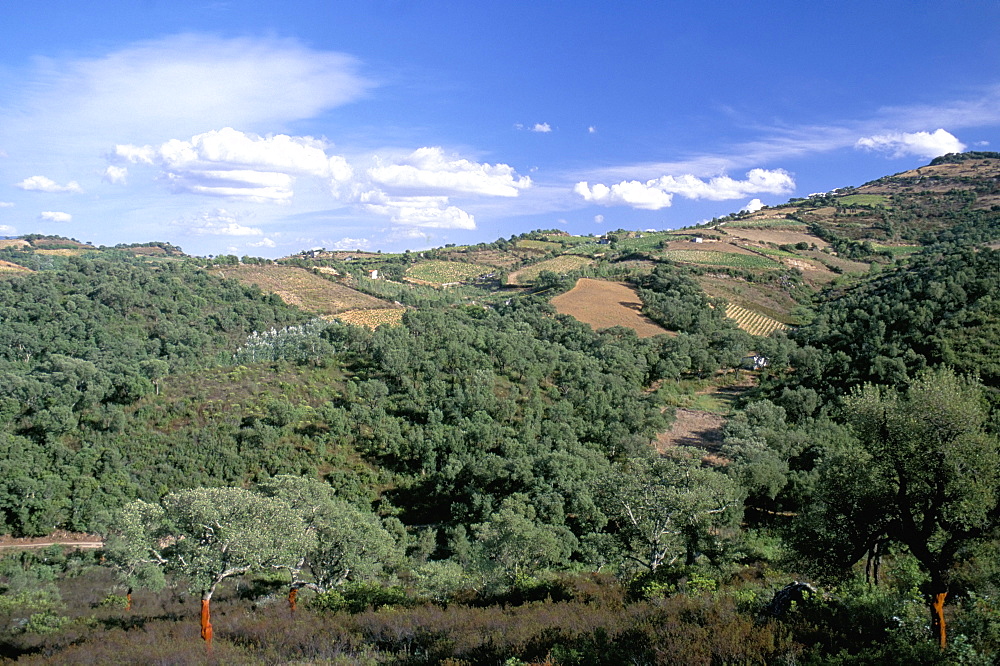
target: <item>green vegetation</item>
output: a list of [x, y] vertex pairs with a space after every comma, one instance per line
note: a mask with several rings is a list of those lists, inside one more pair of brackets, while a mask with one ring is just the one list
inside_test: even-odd
[[740, 269], [760, 269], [771, 270], [781, 268], [781, 264], [756, 254], [750, 254], [697, 250], [668, 250], [662, 253], [665, 258], [673, 261], [711, 266], [730, 267]]
[[[770, 245], [758, 253], [661, 250], [668, 235], [612, 232], [597, 257], [574, 255], [598, 244], [547, 230], [481, 245], [402, 254], [304, 253], [275, 264], [246, 257], [197, 260], [164, 245], [87, 249], [72, 240], [37, 237], [0, 248], [0, 260], [32, 269], [0, 278], [0, 531], [15, 537], [65, 538], [57, 530], [97, 533], [106, 539], [98, 553], [0, 543], [0, 659], [39, 663], [654, 663], [993, 663], [1000, 659], [1000, 501], [1000, 315], [996, 293], [1000, 278], [1000, 211], [980, 204], [997, 193], [992, 157], [935, 161], [932, 191], [903, 173], [839, 194], [793, 202], [781, 209], [809, 223], [784, 219], [756, 234]], [[230, 276], [303, 275], [393, 303], [397, 325], [376, 328], [326, 321]], [[671, 332], [647, 337], [619, 325], [597, 332], [547, 303], [583, 272], [634, 285], [627, 304]], [[865, 269], [814, 291], [798, 272], [764, 256], [813, 256], [807, 230]], [[698, 281], [777, 310], [798, 302], [796, 329], [781, 331], [747, 300], [737, 306], [706, 295]], [[498, 275], [446, 290], [401, 282], [408, 273], [452, 281], [449, 271], [476, 278], [489, 264]], [[305, 283], [276, 280], [270, 287], [306, 304]], [[539, 270], [531, 287], [504, 286], [504, 277], [524, 268]], [[751, 351], [767, 360], [755, 371], [741, 367]]]

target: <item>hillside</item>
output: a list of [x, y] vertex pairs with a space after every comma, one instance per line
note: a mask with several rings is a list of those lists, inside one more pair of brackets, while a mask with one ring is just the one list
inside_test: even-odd
[[[100, 248], [64, 238], [32, 236], [0, 243], [0, 534], [40, 538], [62, 529], [107, 538], [101, 553], [66, 555], [55, 550], [0, 558], [0, 658], [52, 663], [99, 661], [196, 662], [197, 598], [218, 577], [217, 661], [280, 664], [298, 660], [417, 664], [446, 662], [658, 663], [679, 644], [706, 662], [885, 663], [888, 649], [903, 663], [935, 663], [925, 615], [947, 596], [948, 625], [964, 632], [956, 644], [986, 664], [1000, 655], [994, 630], [1000, 446], [1000, 251], [990, 248], [1000, 240], [1000, 154], [970, 153], [859, 186], [674, 231], [617, 231], [585, 238], [545, 229], [486, 244], [401, 253], [308, 251], [280, 260], [190, 257], [166, 242]], [[775, 605], [790, 581], [815, 582], [784, 609]]]

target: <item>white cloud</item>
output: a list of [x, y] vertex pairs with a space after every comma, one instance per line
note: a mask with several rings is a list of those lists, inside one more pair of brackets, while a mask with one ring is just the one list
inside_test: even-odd
[[536, 123], [530, 130], [537, 133], [549, 133], [553, 130], [547, 121], [542, 123]]
[[754, 193], [784, 194], [794, 190], [795, 182], [785, 170], [768, 170], [756, 168], [747, 172], [745, 180], [739, 181], [726, 176], [717, 176], [706, 181], [689, 174], [678, 176], [667, 175], [644, 182], [634, 180], [622, 182], [608, 186], [598, 183], [592, 187], [586, 182], [578, 182], [572, 190], [588, 202], [606, 205], [628, 205], [636, 209], [655, 210], [671, 206], [674, 194], [691, 199], [725, 200], [736, 199]]
[[304, 175], [320, 178], [330, 182], [332, 190], [353, 177], [353, 171], [343, 156], [327, 156], [325, 142], [309, 137], [295, 137], [282, 134], [264, 137], [248, 134], [228, 127], [195, 135], [189, 140], [172, 139], [158, 146], [117, 145], [110, 158], [137, 164], [154, 165], [160, 167], [176, 191], [223, 197], [245, 199], [250, 201], [287, 203], [292, 199], [295, 176]]
[[741, 210], [743, 212], [753, 213], [758, 211], [765, 207], [766, 207], [759, 198], [754, 198], [747, 203]]
[[911, 133], [893, 132], [860, 138], [855, 144], [855, 148], [886, 153], [895, 158], [903, 157], [911, 155], [926, 158], [931, 158], [950, 153], [963, 152], [967, 147], [955, 137], [944, 129], [939, 129], [933, 132], [920, 131]]
[[0, 225], [0, 234], [9, 235], [16, 235], [16, 230], [13, 226], [7, 225]]
[[46, 221], [65, 223], [72, 221], [72, 215], [68, 213], [55, 211], [44, 211], [40, 213], [39, 218]]
[[528, 176], [518, 177], [511, 165], [498, 163], [494, 165], [474, 162], [454, 156], [446, 157], [441, 147], [422, 147], [396, 163], [376, 166], [368, 170], [368, 176], [375, 182], [387, 187], [409, 190], [423, 190], [428, 189], [458, 193], [490, 196], [517, 197], [520, 190], [531, 187], [531, 180]]
[[594, 134], [598, 131], [597, 130], [596, 126], [589, 126], [588, 129], [588, 133], [590, 134]]
[[112, 184], [125, 184], [127, 180], [128, 171], [126, 167], [122, 167], [111, 165], [106, 167], [103, 176], [103, 180]]
[[276, 243], [269, 238], [264, 237], [261, 241], [253, 243], [248, 244], [249, 247], [261, 247], [272, 248], [276, 247]]
[[604, 222], [605, 220], [605, 216], [601, 214], [598, 214], [594, 216], [594, 222], [600, 224]]
[[587, 202], [605, 205], [628, 205], [634, 208], [649, 210], [657, 210], [665, 207], [669, 207], [672, 203], [672, 195], [663, 191], [656, 186], [654, 180], [644, 184], [637, 181], [624, 181], [610, 187], [598, 183], [591, 188], [587, 182], [579, 182], [574, 187], [574, 192], [584, 198]]
[[39, 191], [49, 193], [83, 193], [81, 186], [75, 181], [71, 181], [65, 185], [60, 185], [54, 181], [44, 176], [33, 176], [15, 184], [15, 187], [29, 191]]
[[399, 225], [429, 228], [445, 228], [476, 229], [474, 217], [465, 211], [455, 206], [449, 205], [448, 196], [392, 196], [378, 190], [362, 193], [360, 200], [365, 210], [380, 215], [389, 217], [392, 222]]
[[371, 245], [371, 241], [363, 238], [352, 238], [346, 237], [330, 244], [329, 245], [330, 249], [339, 250], [361, 250], [369, 248]]
[[203, 212], [192, 217], [175, 220], [172, 224], [186, 229], [187, 233], [198, 236], [263, 236], [263, 231], [258, 228], [245, 226], [241, 222], [241, 215], [222, 209], [216, 209], [212, 211]]
[[138, 43], [100, 58], [86, 59], [39, 59], [29, 97], [20, 103], [51, 123], [58, 118], [75, 120], [67, 127], [88, 132], [99, 128], [101, 136], [142, 136], [154, 132], [162, 136], [191, 134], [205, 127], [236, 126], [255, 128], [314, 117], [323, 111], [363, 97], [374, 84], [358, 74], [358, 61], [344, 54], [311, 49], [295, 41], [269, 38], [245, 38], [227, 39], [205, 34], [183, 34]]
[[16, 205], [12, 202], [6, 202], [0, 201], [0, 208], [6, 208], [13, 207]]

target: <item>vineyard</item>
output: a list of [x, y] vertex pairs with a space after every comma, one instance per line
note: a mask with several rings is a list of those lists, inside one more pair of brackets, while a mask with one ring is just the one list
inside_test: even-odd
[[447, 284], [465, 282], [492, 271], [492, 267], [475, 264], [434, 260], [416, 264], [410, 267], [406, 273], [407, 277], [427, 283], [442, 285]]
[[672, 261], [713, 266], [721, 266], [742, 269], [779, 269], [783, 267], [780, 263], [756, 254], [745, 254], [741, 253], [697, 250], [668, 250], [663, 253], [666, 258]]
[[363, 309], [346, 311], [334, 316], [335, 319], [343, 323], [366, 327], [373, 330], [383, 325], [395, 326], [401, 323], [405, 309], [401, 308], [396, 308], [390, 309], [384, 308], [382, 309]]
[[776, 330], [788, 330], [789, 326], [764, 315], [730, 303], [726, 308], [726, 316], [734, 320], [741, 329], [752, 335], [761, 336], [767, 336]]
[[785, 228], [803, 228], [807, 226], [804, 223], [794, 220], [782, 218], [752, 218], [747, 219], [727, 221], [724, 226], [730, 228], [772, 228], [776, 227]]
[[551, 271], [557, 273], [565, 273], [580, 269], [593, 263], [590, 259], [576, 255], [566, 255], [546, 260], [512, 273], [508, 278], [508, 283], [514, 285], [522, 285], [529, 284], [536, 279], [542, 271]]

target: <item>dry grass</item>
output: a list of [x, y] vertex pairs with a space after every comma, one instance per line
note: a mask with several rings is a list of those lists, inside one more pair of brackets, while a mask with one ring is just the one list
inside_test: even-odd
[[381, 309], [350, 310], [336, 315], [334, 319], [343, 323], [366, 327], [373, 330], [383, 325], [395, 326], [400, 324], [405, 311], [403, 308], [389, 309], [384, 308]]
[[94, 251], [93, 248], [86, 248], [83, 247], [79, 248], [42, 249], [36, 249], [34, 253], [40, 255], [63, 256], [79, 256]]
[[33, 272], [29, 269], [14, 263], [0, 260], [0, 272], [16, 273], [25, 272]]
[[212, 272], [222, 277], [235, 279], [245, 284], [254, 284], [264, 291], [276, 294], [289, 304], [307, 311], [323, 315], [337, 314], [350, 310], [365, 310], [389, 308], [395, 308], [395, 305], [339, 284], [299, 267], [279, 265], [243, 265], [218, 269]]
[[22, 249], [30, 247], [30, 243], [22, 239], [0, 239], [0, 249], [11, 248]]
[[625, 284], [586, 278], [581, 278], [573, 289], [552, 299], [552, 304], [560, 314], [567, 314], [589, 325], [596, 330], [617, 326], [621, 326], [633, 329], [641, 337], [650, 337], [669, 332], [639, 313], [642, 306], [640, 298], [632, 288]]

